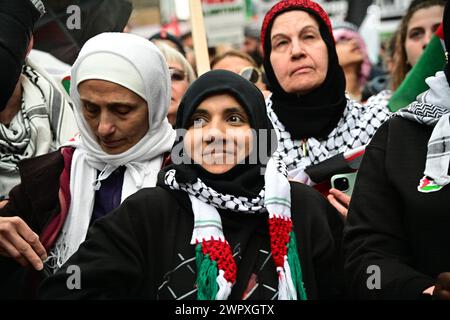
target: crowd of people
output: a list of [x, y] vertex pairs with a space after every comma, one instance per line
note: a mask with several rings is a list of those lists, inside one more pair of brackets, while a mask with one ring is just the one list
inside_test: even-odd
[[[320, 5], [310, 0], [281, 0], [266, 13], [260, 31], [249, 25], [243, 47], [217, 54], [210, 61], [212, 71], [196, 76], [195, 58], [187, 35], [181, 39], [162, 31], [148, 39], [125, 32], [101, 32], [85, 42], [70, 70], [69, 92], [42, 66], [27, 57], [33, 45], [32, 26], [45, 9], [40, 0], [21, 0], [0, 9], [23, 27], [22, 44], [14, 49], [0, 52], [1, 63], [16, 62], [0, 81], [5, 86], [0, 103], [0, 298], [81, 299], [303, 300], [312, 299], [450, 299], [450, 260], [446, 255], [450, 219], [446, 215], [450, 198], [445, 199], [450, 178], [450, 68], [447, 61], [433, 76], [424, 79], [429, 89], [418, 93], [416, 101], [394, 113], [388, 106], [390, 98], [420, 59], [425, 59], [425, 49], [435, 31], [441, 27], [445, 47], [450, 46], [450, 6], [441, 0], [413, 0], [391, 42], [389, 66], [384, 74], [371, 64], [357, 27], [348, 23], [334, 24]], [[333, 185], [331, 176], [357, 173], [352, 195]], [[68, 286], [73, 265], [81, 270], [79, 286]], [[373, 83], [382, 74], [385, 84], [374, 91]], [[370, 270], [380, 271], [373, 285], [369, 285]]]

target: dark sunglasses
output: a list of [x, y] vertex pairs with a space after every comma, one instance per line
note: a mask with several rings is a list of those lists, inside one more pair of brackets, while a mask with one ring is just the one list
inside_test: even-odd
[[171, 81], [181, 81], [185, 80], [186, 76], [186, 72], [176, 69], [170, 68], [169, 71], [171, 79]]
[[242, 77], [251, 82], [254, 83], [258, 82], [261, 76], [261, 74], [259, 70], [253, 67], [244, 67], [239, 73]]

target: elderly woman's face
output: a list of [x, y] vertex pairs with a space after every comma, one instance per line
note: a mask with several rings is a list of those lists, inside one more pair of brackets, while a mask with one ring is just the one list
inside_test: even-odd
[[271, 48], [270, 61], [276, 77], [283, 90], [288, 93], [306, 94], [318, 87], [322, 84], [326, 77], [328, 68], [328, 53], [326, 45], [320, 34], [319, 26], [316, 20], [306, 12], [297, 10], [287, 12], [278, 16], [274, 21], [270, 36]]
[[103, 151], [109, 154], [119, 154], [125, 152], [139, 142], [149, 129], [148, 112], [148, 107], [146, 101], [130, 90], [120, 85], [108, 81], [100, 80], [87, 80], [82, 82], [78, 85], [78, 89], [82, 104], [82, 112], [85, 119], [96, 139]]
[[188, 126], [188, 130], [184, 138], [184, 147], [189, 157], [209, 172], [215, 174], [221, 174], [228, 171], [248, 156], [252, 150], [253, 137], [252, 132], [247, 114], [241, 105], [237, 102], [235, 98], [227, 94], [222, 94], [209, 97], [202, 101], [195, 111], [191, 118]]

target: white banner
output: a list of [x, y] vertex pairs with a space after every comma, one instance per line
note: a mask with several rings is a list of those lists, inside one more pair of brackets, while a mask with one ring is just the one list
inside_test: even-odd
[[252, 0], [252, 3], [254, 8], [255, 14], [258, 18], [258, 25], [261, 26], [265, 15], [277, 2], [280, 2], [277, 0]]
[[244, 0], [202, 0], [202, 6], [208, 43], [209, 48], [221, 44], [233, 44], [240, 45], [243, 43], [244, 37], [243, 31], [245, 23], [245, 7]]

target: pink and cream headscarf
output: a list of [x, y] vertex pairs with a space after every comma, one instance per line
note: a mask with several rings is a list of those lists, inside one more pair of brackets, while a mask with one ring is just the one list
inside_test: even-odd
[[359, 78], [360, 85], [364, 86], [368, 79], [371, 71], [371, 64], [367, 52], [367, 48], [365, 43], [363, 39], [359, 33], [356, 26], [350, 23], [346, 22], [342, 22], [333, 26], [333, 35], [336, 43], [343, 39], [356, 39], [359, 47], [363, 53], [364, 56], [364, 60], [361, 66]]

